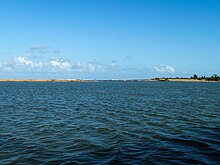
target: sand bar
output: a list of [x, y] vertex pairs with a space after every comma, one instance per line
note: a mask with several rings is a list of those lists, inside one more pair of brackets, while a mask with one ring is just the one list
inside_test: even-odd
[[66, 79], [0, 79], [0, 82], [96, 82], [93, 80], [82, 80]]

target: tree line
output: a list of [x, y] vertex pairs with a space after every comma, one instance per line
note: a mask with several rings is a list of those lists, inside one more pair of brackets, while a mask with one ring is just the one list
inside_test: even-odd
[[[170, 77], [164, 77], [161, 79], [164, 79], [164, 81], [171, 79], [192, 79], [199, 80], [214, 81], [220, 81], [220, 76], [216, 75], [218, 74], [214, 74], [211, 76], [202, 76], [200, 77], [196, 74], [193, 75], [193, 76], [189, 78], [183, 77], [178, 77], [174, 78]], [[155, 78], [155, 80], [160, 80], [161, 78]]]
[[193, 79], [201, 80], [214, 81], [220, 81], [220, 76], [216, 75], [218, 74], [213, 74], [213, 75], [209, 77], [203, 76], [199, 77], [199, 76], [195, 74], [190, 78]]

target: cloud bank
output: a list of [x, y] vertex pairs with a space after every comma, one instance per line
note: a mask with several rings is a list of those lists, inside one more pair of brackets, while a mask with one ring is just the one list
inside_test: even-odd
[[68, 60], [62, 59], [52, 59], [41, 61], [30, 56], [16, 56], [18, 57], [13, 57], [11, 61], [4, 63], [0, 62], [0, 71], [3, 72], [39, 72], [43, 73], [54, 72], [60, 72], [60, 73], [65, 72], [69, 72], [90, 73], [101, 73], [110, 71], [115, 69], [116, 67], [115, 63], [111, 62], [110, 64], [101, 64], [97, 62], [89, 63], [84, 63], [77, 61], [76, 63], [72, 63]]

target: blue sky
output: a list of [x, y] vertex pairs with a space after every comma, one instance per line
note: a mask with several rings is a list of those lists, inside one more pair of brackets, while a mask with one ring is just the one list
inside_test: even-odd
[[220, 74], [220, 69], [219, 65], [220, 57], [220, 0], [214, 0], [104, 0], [12, 0], [0, 0], [0, 78], [41, 78], [72, 79], [121, 79], [144, 78], [161, 77], [165, 76], [174, 77], [178, 76], [183, 77], [188, 77], [195, 73], [199, 75], [211, 75], [215, 73]]

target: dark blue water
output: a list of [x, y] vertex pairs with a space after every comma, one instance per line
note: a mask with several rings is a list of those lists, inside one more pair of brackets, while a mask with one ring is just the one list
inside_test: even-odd
[[0, 83], [0, 164], [95, 164], [220, 164], [220, 83], [188, 83], [154, 82], [104, 82], [82, 83], [11, 83]]

